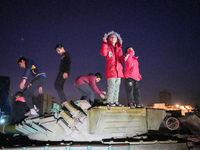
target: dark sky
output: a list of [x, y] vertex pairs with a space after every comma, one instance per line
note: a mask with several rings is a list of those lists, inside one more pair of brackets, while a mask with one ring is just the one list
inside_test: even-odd
[[[139, 56], [140, 72], [143, 78], [140, 82], [141, 93], [142, 97], [142, 104], [147, 105], [151, 105], [155, 102], [159, 102], [159, 92], [163, 90], [168, 90], [171, 94], [172, 103], [191, 104], [200, 103], [200, 64], [199, 60], [200, 54], [200, 0], [169, 0], [165, 1], [147, 0], [0, 0], [0, 76], [9, 76], [14, 93], [19, 90], [19, 85], [22, 79], [24, 70], [16, 64], [18, 57], [22, 55], [37, 61], [42, 65], [47, 74], [48, 80], [44, 87], [44, 92], [51, 95], [56, 98], [58, 97], [53, 85], [55, 79], [58, 72], [58, 67], [60, 63], [60, 57], [54, 49], [56, 44], [62, 43], [65, 49], [71, 53], [72, 58], [71, 73], [65, 84], [65, 90], [68, 100], [74, 100], [79, 99], [81, 95], [76, 90], [73, 84], [75, 79], [79, 76], [99, 72], [103, 73], [103, 80], [97, 85], [103, 90], [107, 90], [107, 83], [105, 79], [105, 58], [99, 54], [104, 34], [112, 30], [120, 34], [123, 40], [123, 51], [128, 46], [132, 45], [136, 52], [136, 56]], [[127, 104], [124, 83], [122, 80], [120, 94], [120, 103]], [[29, 82], [33, 77], [29, 76]], [[97, 94], [95, 98], [100, 98]]]

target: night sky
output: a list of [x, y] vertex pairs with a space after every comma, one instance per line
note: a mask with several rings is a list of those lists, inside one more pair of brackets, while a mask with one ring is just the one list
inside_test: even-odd
[[[61, 57], [54, 49], [56, 44], [63, 43], [65, 50], [70, 52], [72, 57], [71, 71], [70, 76], [65, 83], [65, 92], [68, 100], [78, 100], [81, 96], [74, 87], [74, 81], [78, 76], [92, 73], [101, 72], [104, 79], [97, 84], [100, 89], [107, 91], [107, 83], [105, 77], [105, 66], [106, 62], [105, 57], [100, 55], [100, 50], [104, 34], [113, 30], [121, 35], [123, 42], [122, 50], [131, 45], [134, 48], [140, 64], [140, 72], [143, 78], [140, 82], [142, 101], [142, 105], [151, 105], [156, 102], [159, 102], [159, 91], [166, 90], [171, 93], [171, 97], [173, 104], [191, 104], [200, 103], [200, 64], [199, 60], [200, 54], [200, 0], [169, 0], [165, 1], [143, 0], [0, 0], [0, 76], [9, 76], [11, 81], [12, 88], [14, 93], [20, 90], [19, 87], [25, 69], [19, 67], [16, 63], [17, 59], [22, 55], [37, 61], [42, 65], [46, 72], [48, 80], [44, 87], [44, 94], [50, 94], [57, 99], [58, 97], [53, 85], [58, 72]], [[127, 104], [124, 82], [122, 79], [120, 94], [120, 103]], [[27, 83], [33, 78], [30, 74]], [[95, 98], [101, 98], [97, 94]]]

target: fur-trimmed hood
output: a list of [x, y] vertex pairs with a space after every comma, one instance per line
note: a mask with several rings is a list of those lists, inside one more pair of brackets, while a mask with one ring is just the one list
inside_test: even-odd
[[104, 34], [104, 37], [107, 38], [107, 41], [111, 35], [115, 35], [117, 38], [117, 44], [120, 48], [122, 46], [122, 42], [123, 42], [121, 37], [120, 34], [116, 33], [118, 32], [111, 31], [109, 32]]

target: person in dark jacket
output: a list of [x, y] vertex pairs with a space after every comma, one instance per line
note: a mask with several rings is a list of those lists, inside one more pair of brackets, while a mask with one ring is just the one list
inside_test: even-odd
[[14, 100], [15, 98], [15, 101], [13, 105], [11, 117], [11, 120], [10, 124], [17, 124], [21, 122], [21, 121], [25, 119], [25, 114], [28, 110], [29, 112], [29, 109], [27, 105], [23, 96], [23, 92], [19, 91], [15, 94]]
[[63, 105], [65, 101], [67, 101], [65, 94], [63, 90], [64, 85], [65, 81], [69, 76], [70, 72], [71, 58], [70, 54], [67, 50], [66, 52], [62, 44], [57, 44], [55, 48], [55, 50], [56, 50], [58, 54], [62, 55], [61, 60], [60, 66], [59, 68], [59, 72], [55, 81], [54, 86], [59, 96], [60, 100], [59, 102], [58, 100], [58, 103]]
[[[27, 58], [23, 56], [18, 59], [17, 63], [21, 68], [25, 68], [25, 72], [21, 83], [20, 84], [20, 89], [24, 89], [25, 88], [23, 93], [26, 103], [30, 110], [25, 116], [28, 116], [28, 120], [30, 118], [38, 117], [39, 115], [36, 111], [33, 104], [32, 100], [32, 96], [33, 96], [35, 91], [38, 89], [39, 93], [42, 94], [43, 92], [43, 88], [41, 87], [45, 84], [46, 80], [46, 75], [43, 69], [40, 64], [35, 61], [31, 59], [27, 59]], [[28, 77], [31, 71], [32, 76], [33, 74], [34, 79], [30, 82], [26, 88], [25, 87], [25, 84]]]

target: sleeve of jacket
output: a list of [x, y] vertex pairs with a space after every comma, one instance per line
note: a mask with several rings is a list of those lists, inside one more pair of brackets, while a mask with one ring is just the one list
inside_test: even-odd
[[123, 61], [124, 63], [125, 56], [121, 56], [120, 59], [121, 64]]
[[100, 53], [102, 56], [107, 56], [108, 52], [108, 44], [104, 42], [103, 44], [102, 42], [102, 45]]
[[66, 52], [66, 54], [64, 60], [64, 64], [63, 71], [69, 74], [70, 72], [71, 61], [71, 57], [69, 52]]
[[121, 63], [124, 62], [124, 58], [126, 57], [123, 56], [123, 52], [121, 48], [120, 47], [119, 56], [119, 60]]
[[140, 73], [139, 73], [138, 77], [141, 81], [142, 79], [142, 77]]
[[23, 77], [23, 79], [27, 79], [30, 73], [32, 65], [31, 66], [30, 62], [28, 62], [26, 67], [25, 70]]
[[89, 84], [92, 89], [99, 95], [103, 94], [101, 92], [101, 91], [97, 86], [95, 81], [95, 77], [94, 79], [90, 79], [90, 84]]
[[119, 53], [119, 57], [123, 56], [123, 52], [121, 47], [120, 49]]
[[141, 80], [142, 80], [142, 77], [140, 73], [138, 78]]
[[131, 60], [132, 62], [133, 53], [134, 52], [130, 51], [126, 54], [124, 61], [126, 62], [126, 66], [129, 68], [131, 68], [132, 64]]

